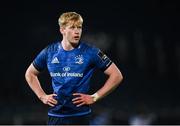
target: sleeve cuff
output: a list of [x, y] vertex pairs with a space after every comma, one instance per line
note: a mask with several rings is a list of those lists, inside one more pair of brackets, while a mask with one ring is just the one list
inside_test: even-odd
[[111, 62], [107, 63], [105, 67], [101, 69], [103, 70], [101, 71], [104, 71], [114, 62], [110, 61]]
[[34, 61], [32, 62], [34, 63], [32, 63], [36, 70], [40, 72], [42, 71], [42, 69], [38, 67]]

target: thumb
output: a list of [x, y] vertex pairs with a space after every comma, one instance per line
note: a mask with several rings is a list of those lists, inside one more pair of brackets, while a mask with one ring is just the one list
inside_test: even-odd
[[52, 94], [52, 96], [57, 96], [57, 94]]

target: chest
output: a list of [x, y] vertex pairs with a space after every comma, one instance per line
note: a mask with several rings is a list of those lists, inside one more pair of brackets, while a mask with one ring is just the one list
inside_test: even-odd
[[48, 55], [47, 62], [47, 67], [49, 71], [54, 72], [62, 72], [60, 71], [66, 72], [70, 72], [68, 71], [75, 72], [79, 71], [83, 72], [92, 67], [91, 57], [85, 53], [77, 52], [79, 53], [67, 53], [59, 52], [55, 52]]

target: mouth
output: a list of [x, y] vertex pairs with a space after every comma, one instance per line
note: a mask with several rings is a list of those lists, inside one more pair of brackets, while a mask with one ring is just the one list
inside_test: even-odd
[[79, 40], [81, 38], [78, 36], [74, 36], [74, 38], [75, 40]]

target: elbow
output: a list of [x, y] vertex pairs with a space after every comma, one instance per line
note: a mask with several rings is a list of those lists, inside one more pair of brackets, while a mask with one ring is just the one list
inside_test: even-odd
[[121, 72], [119, 71], [116, 76], [117, 83], [120, 84], [123, 80], [123, 76]]
[[25, 73], [25, 79], [28, 83], [32, 81], [33, 75], [33, 74], [30, 69], [27, 69]]
[[121, 83], [123, 79], [123, 75], [121, 73], [119, 76], [119, 80]]
[[29, 85], [33, 83], [34, 79], [36, 79], [38, 75], [38, 71], [35, 70], [32, 66], [31, 64], [26, 71], [24, 77], [25, 75], [25, 79], [27, 83], [28, 85], [29, 83]]
[[25, 75], [25, 80], [28, 81], [29, 79], [29, 77], [30, 75], [28, 70], [26, 70]]

